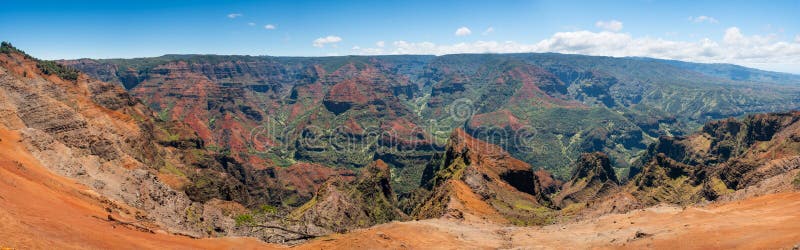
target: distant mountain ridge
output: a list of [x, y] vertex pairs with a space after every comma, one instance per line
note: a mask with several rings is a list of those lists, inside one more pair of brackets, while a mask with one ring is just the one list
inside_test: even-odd
[[[593, 56], [574, 54], [546, 53], [510, 53], [508, 54], [451, 54], [439, 56], [429, 55], [371, 55], [329, 56], [270, 56], [262, 55], [258, 56], [244, 55], [189, 54], [167, 54], [155, 57], [120, 58], [98, 59], [86, 58], [66, 60], [55, 60], [68, 64], [84, 61], [91, 61], [123, 67], [129, 67], [137, 69], [147, 69], [165, 63], [179, 61], [204, 61], [239, 60], [248, 61], [273, 59], [289, 63], [312, 62], [316, 60], [333, 60], [351, 58], [379, 58], [412, 57], [422, 61], [430, 61], [438, 57], [470, 55], [496, 55], [514, 57], [536, 56], [543, 57], [553, 56], [594, 58], [599, 59], [636, 60], [664, 64], [710, 76], [722, 79], [736, 81], [749, 81], [765, 83], [788, 84], [800, 84], [800, 75], [796, 74], [764, 70], [726, 63], [700, 63], [675, 60], [644, 57], [621, 57]], [[100, 76], [108, 72], [98, 72], [91, 75]]]
[[638, 57], [634, 59], [649, 61], [655, 61], [694, 71], [711, 76], [733, 80], [742, 81], [750, 81], [771, 83], [780, 84], [800, 84], [800, 75], [788, 73], [769, 71], [751, 68], [733, 64], [719, 63], [697, 63], [674, 60], [647, 58]]

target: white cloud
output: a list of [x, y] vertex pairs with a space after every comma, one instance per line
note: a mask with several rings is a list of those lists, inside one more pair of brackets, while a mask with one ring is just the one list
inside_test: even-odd
[[243, 16], [242, 14], [238, 13], [230, 13], [232, 14], [228, 14], [227, 17], [231, 19], [233, 19]]
[[378, 41], [377, 43], [376, 41], [376, 46], [381, 48], [385, 46], [385, 41]]
[[688, 17], [688, 20], [692, 22], [699, 23], [707, 22], [708, 23], [718, 23], [718, 20], [712, 17], [708, 16], [700, 15], [702, 16], [692, 17], [693, 16]]
[[493, 27], [489, 27], [481, 34], [485, 36], [490, 34], [494, 32], [494, 28]]
[[455, 31], [455, 35], [458, 36], [466, 36], [471, 34], [472, 33], [470, 29], [466, 27], [460, 27]]
[[248, 26], [255, 26], [256, 24], [252, 22], [250, 22], [249, 21]]
[[605, 21], [600, 20], [602, 21], [596, 21], [595, 26], [604, 30], [612, 31], [617, 32], [623, 29], [623, 23], [619, 21], [615, 20]]
[[277, 27], [275, 25], [271, 24], [268, 24], [264, 26], [265, 29], [270, 30], [275, 30]]
[[694, 41], [681, 41], [647, 37], [633, 37], [631, 34], [607, 31], [595, 32], [586, 30], [567, 32], [558, 32], [547, 38], [534, 43], [523, 43], [512, 41], [478, 41], [469, 43], [441, 44], [426, 42], [395, 41], [384, 48], [354, 48], [353, 53], [366, 55], [383, 54], [432, 54], [437, 55], [463, 53], [505, 53], [550, 52], [620, 57], [637, 56], [709, 63], [731, 63], [760, 68], [800, 73], [796, 68], [800, 68], [800, 34], [792, 41], [781, 41], [775, 36], [745, 35], [738, 27], [729, 27], [723, 36], [716, 39], [705, 38]]
[[723, 39], [724, 43], [737, 43], [742, 41], [744, 37], [738, 27], [731, 27], [727, 29], [726, 30]]
[[355, 46], [350, 50], [354, 50], [355, 54], [364, 55], [379, 55], [388, 54], [381, 48], [362, 48], [359, 46]]
[[325, 47], [326, 44], [330, 44], [335, 47], [336, 46], [335, 44], [342, 41], [342, 38], [337, 36], [329, 35], [330, 36], [318, 38], [314, 40], [312, 46], [320, 48]]

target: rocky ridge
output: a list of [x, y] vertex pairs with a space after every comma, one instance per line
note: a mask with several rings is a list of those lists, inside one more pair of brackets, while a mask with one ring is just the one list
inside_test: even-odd
[[610, 164], [610, 161], [604, 153], [599, 152], [583, 154], [575, 164], [574, 170], [571, 179], [562, 185], [560, 191], [554, 200], [558, 206], [564, 208], [573, 204], [584, 204], [588, 202], [601, 199], [618, 191], [620, 184], [616, 174]]
[[[631, 179], [631, 183], [638, 190], [634, 193], [646, 198], [648, 204], [659, 202], [666, 202], [683, 204], [692, 203], [702, 200], [715, 200], [776, 177], [788, 177], [800, 167], [797, 163], [798, 143], [794, 138], [800, 133], [799, 127], [800, 113], [796, 112], [751, 115], [741, 119], [729, 119], [711, 122], [705, 125], [701, 132], [685, 137], [663, 137], [649, 148], [648, 153], [641, 160], [643, 167], [634, 169], [639, 173]], [[785, 185], [762, 192], [776, 192], [790, 188]]]
[[510, 156], [510, 154], [498, 146], [481, 141], [470, 136], [464, 130], [456, 129], [451, 135], [441, 165], [433, 165], [435, 175], [429, 180], [427, 197], [423, 198], [412, 214], [418, 219], [445, 217], [472, 220], [483, 220], [504, 223], [525, 224], [545, 224], [542, 214], [550, 212], [550, 200], [545, 196], [538, 178], [534, 173], [530, 165]]
[[296, 218], [309, 226], [322, 228], [321, 234], [335, 232], [343, 233], [354, 229], [367, 227], [378, 224], [386, 223], [397, 220], [403, 220], [408, 217], [397, 208], [397, 197], [394, 192], [391, 185], [389, 168], [382, 160], [377, 160], [363, 169], [361, 175], [356, 179], [349, 182], [336, 178], [325, 183], [311, 200], [293, 212], [291, 216]]

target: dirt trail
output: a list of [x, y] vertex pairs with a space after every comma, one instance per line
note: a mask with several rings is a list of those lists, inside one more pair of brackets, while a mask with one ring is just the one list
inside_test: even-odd
[[[292, 249], [374, 249], [379, 248], [402, 249], [485, 249], [508, 248], [530, 249], [597, 248], [667, 249], [682, 248], [707, 249], [725, 249], [736, 248], [761, 249], [790, 248], [800, 242], [800, 193], [782, 193], [745, 200], [685, 209], [669, 206], [660, 206], [623, 214], [608, 215], [592, 220], [541, 227], [514, 227], [478, 222], [468, 223], [443, 219], [390, 223], [348, 233], [321, 237]], [[135, 249], [287, 249], [282, 246], [266, 244], [252, 238], [195, 239], [162, 233], [146, 233], [105, 220], [108, 214], [90, 189], [67, 178], [51, 173], [26, 151], [17, 133], [0, 128], [0, 223], [0, 246], [22, 249], [95, 249], [100, 248]]]

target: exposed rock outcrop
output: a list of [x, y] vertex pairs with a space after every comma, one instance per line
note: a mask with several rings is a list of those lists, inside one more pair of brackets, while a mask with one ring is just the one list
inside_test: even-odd
[[716, 196], [710, 195], [704, 195], [701, 191], [704, 187], [702, 184], [708, 180], [703, 166], [693, 166], [681, 163], [667, 157], [663, 154], [658, 154], [643, 168], [642, 172], [637, 175], [630, 181], [630, 185], [633, 189], [632, 194], [640, 199], [644, 204], [651, 205], [657, 204], [662, 202], [666, 203], [679, 204], [685, 205], [698, 202], [707, 197], [712, 199]]
[[[256, 185], [243, 185], [256, 182], [254, 178], [243, 175], [236, 160], [206, 150], [205, 143], [192, 128], [179, 121], [163, 121], [138, 100], [131, 96], [119, 85], [95, 80], [83, 74], [71, 75], [68, 68], [33, 58], [4, 43], [0, 60], [0, 127], [21, 134], [21, 144], [44, 166], [56, 173], [73, 179], [93, 189], [110, 214], [135, 219], [137, 224], [151, 224], [170, 232], [199, 237], [215, 235], [234, 235], [248, 232], [233, 232], [232, 217], [211, 212], [221, 203], [211, 201], [218, 200], [228, 203], [259, 205], [265, 202], [249, 198], [260, 195]], [[309, 198], [312, 192], [306, 191]], [[285, 184], [272, 183], [276, 186]]]
[[547, 222], [550, 200], [543, 192], [541, 183], [529, 165], [512, 157], [498, 146], [475, 139], [459, 128], [451, 134], [441, 166], [435, 166], [435, 175], [428, 185], [432, 191], [414, 211], [413, 215], [418, 218], [429, 218], [446, 217], [473, 220], [486, 220], [505, 223], [510, 222], [517, 224], [538, 224]]
[[[750, 115], [742, 119], [728, 119], [710, 122], [699, 132], [687, 136], [661, 137], [657, 143], [652, 144], [631, 170], [628, 181], [621, 185], [609, 175], [613, 170], [600, 154], [586, 154], [579, 160], [573, 177], [555, 197], [555, 202], [561, 206], [563, 215], [587, 218], [611, 212], [622, 212], [663, 203], [685, 206], [708, 201], [723, 200], [735, 200], [795, 189], [792, 181], [800, 170], [800, 122], [800, 112]], [[586, 206], [577, 207], [568, 205], [575, 202], [586, 202]], [[593, 183], [590, 178], [580, 178], [580, 176], [591, 176], [600, 173]]]
[[600, 152], [582, 154], [578, 161], [576, 162], [571, 179], [566, 182], [554, 200], [557, 205], [563, 208], [575, 203], [584, 203], [596, 200], [617, 192], [620, 184], [614, 170], [611, 165], [607, 155]]
[[361, 174], [355, 181], [347, 181], [340, 178], [335, 178], [326, 182], [311, 200], [293, 212], [290, 216], [313, 228], [317, 227], [323, 229], [322, 232], [343, 232], [357, 228], [361, 228], [392, 221], [405, 219], [407, 216], [397, 208], [397, 200], [391, 184], [391, 174], [388, 166], [382, 160], [377, 160], [363, 169]]
[[[704, 200], [714, 200], [739, 190], [744, 189], [777, 176], [789, 174], [800, 167], [796, 160], [800, 152], [800, 140], [796, 139], [800, 133], [800, 112], [750, 115], [741, 120], [729, 119], [711, 122], [705, 125], [701, 132], [685, 137], [662, 137], [657, 144], [651, 145], [647, 153], [642, 159], [642, 165], [633, 171], [634, 175], [628, 186], [632, 189], [632, 193], [646, 204], [664, 202], [680, 204], [688, 204]], [[788, 184], [768, 190], [760, 190], [761, 194], [789, 189]], [[748, 195], [755, 195], [759, 192], [752, 192]]]
[[[182, 168], [186, 163], [166, 154], [173, 149], [160, 146], [154, 130], [158, 128], [147, 108], [131, 97], [120, 86], [95, 80], [81, 74], [74, 80], [46, 74], [35, 66], [39, 61], [19, 52], [0, 53], [0, 106], [3, 110], [0, 122], [7, 129], [19, 131], [28, 150], [45, 166], [57, 173], [72, 178], [92, 188], [107, 198], [124, 203], [140, 211], [133, 215], [139, 220], [153, 222], [170, 231], [204, 237], [207, 232], [203, 229], [186, 223], [185, 209], [193, 203], [185, 194], [170, 187], [159, 177], [159, 170], [178, 165]], [[114, 211], [115, 207], [109, 207], [109, 211]]]

